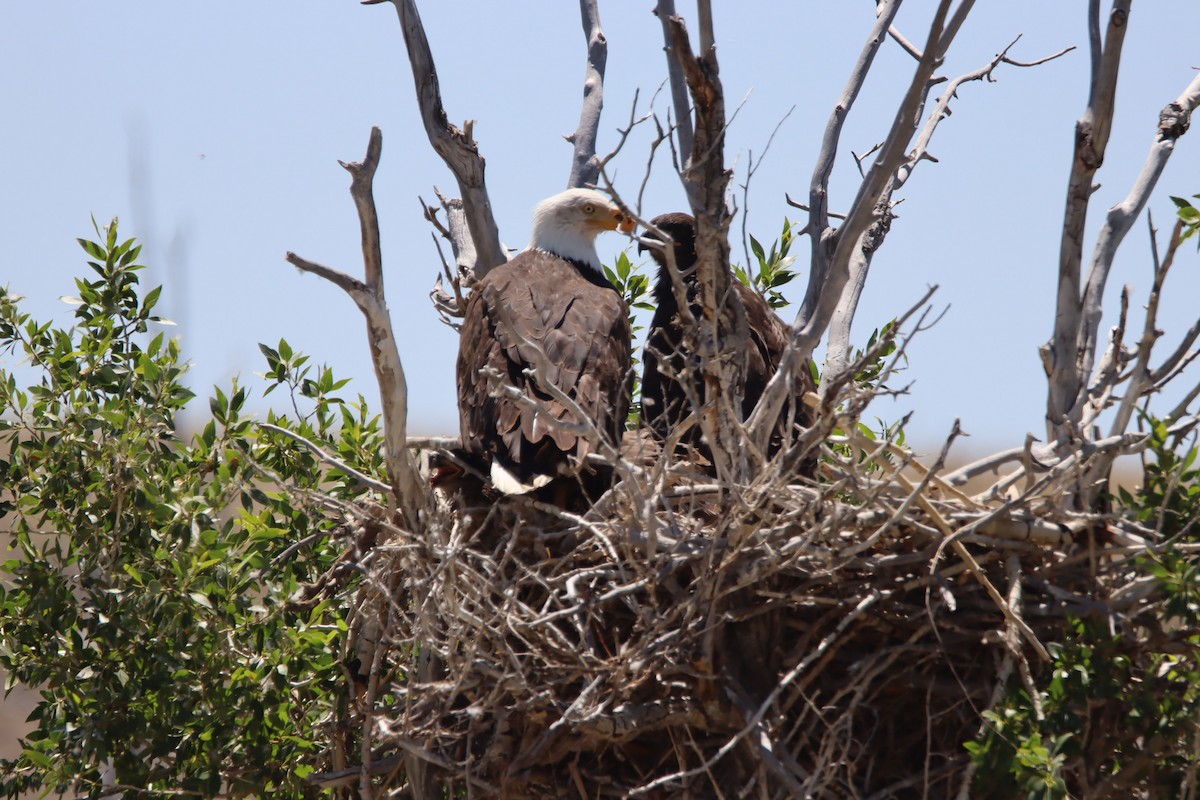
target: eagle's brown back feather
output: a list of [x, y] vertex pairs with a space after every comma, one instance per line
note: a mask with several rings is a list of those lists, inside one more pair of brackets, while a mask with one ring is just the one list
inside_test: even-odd
[[[535, 377], [524, 373], [539, 362], [538, 349], [544, 354], [543, 379], [571, 398], [614, 446], [620, 442], [630, 401], [631, 381], [631, 334], [624, 301], [603, 278], [591, 277], [571, 261], [546, 253], [529, 249], [489, 272], [475, 287], [462, 325], [457, 371], [462, 439], [467, 452], [488, 461], [495, 460], [524, 484], [537, 477], [574, 473], [591, 448], [585, 437], [554, 424], [551, 420], [579, 424], [572, 411], [542, 388]], [[492, 368], [523, 395], [536, 401], [536, 409], [507, 398], [490, 396], [486, 368]]]

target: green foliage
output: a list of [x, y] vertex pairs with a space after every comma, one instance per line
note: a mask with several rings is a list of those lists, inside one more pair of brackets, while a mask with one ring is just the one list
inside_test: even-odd
[[1106, 621], [1074, 621], [1061, 642], [1048, 646], [1054, 661], [1038, 681], [1038, 704], [1033, 703], [1025, 688], [1012, 688], [1004, 703], [983, 714], [987, 725], [983, 735], [965, 746], [979, 768], [976, 782], [977, 796], [1002, 798], [1019, 797], [1053, 800], [1075, 796], [1080, 784], [1107, 781], [1115, 788], [1152, 785], [1154, 797], [1179, 796], [1197, 731], [1197, 716], [1200, 712], [1200, 667], [1193, 638], [1190, 651], [1146, 652], [1129, 647], [1122, 636], [1111, 634]]
[[[1172, 196], [1171, 200], [1176, 204], [1178, 217], [1184, 224], [1181, 242], [1197, 234], [1200, 229], [1200, 210], [1192, 202], [1183, 198]], [[1192, 195], [1193, 199], [1200, 199], [1200, 194]], [[1200, 251], [1200, 239], [1197, 244]]]
[[635, 324], [634, 309], [653, 311], [654, 307], [647, 299], [650, 289], [649, 277], [637, 269], [629, 258], [627, 250], [619, 254], [614, 268], [602, 267], [607, 278], [621, 296], [627, 305], [631, 329], [634, 334], [643, 328]]
[[854, 357], [855, 362], [862, 359], [864, 355], [872, 350], [883, 339], [882, 343], [878, 351], [873, 358], [863, 365], [855, 377], [855, 381], [861, 385], [877, 385], [880, 381], [889, 359], [896, 352], [895, 336], [897, 332], [896, 321], [892, 320], [883, 326], [872, 331], [865, 348], [855, 350]]
[[1194, 435], [1189, 438], [1170, 434], [1167, 423], [1152, 417], [1143, 417], [1151, 438], [1143, 456], [1143, 487], [1136, 497], [1123, 487], [1118, 490], [1118, 501], [1141, 523], [1157, 530], [1165, 537], [1172, 538], [1186, 535], [1195, 540], [1200, 534], [1200, 469], [1196, 464], [1198, 452]]
[[[619, 254], [614, 268], [603, 266], [605, 275], [627, 304], [631, 332], [635, 334], [645, 326], [636, 325], [635, 310], [654, 311], [654, 306], [646, 300], [650, 294], [650, 284], [648, 276], [638, 270], [629, 258], [627, 249]], [[634, 379], [633, 396], [626, 425], [631, 429], [638, 427], [641, 411], [640, 395], [641, 391], [640, 370], [636, 368], [640, 362], [635, 348], [632, 359]]]
[[1033, 703], [1026, 687], [1014, 685], [1002, 704], [984, 714], [988, 728], [966, 748], [978, 766], [977, 789], [982, 797], [1064, 798], [1078, 795], [1080, 785], [1107, 782], [1114, 789], [1105, 796], [1131, 796], [1133, 786], [1148, 790], [1152, 797], [1179, 797], [1198, 744], [1200, 717], [1200, 556], [1178, 545], [1195, 540], [1200, 512], [1200, 471], [1195, 468], [1197, 450], [1194, 441], [1170, 436], [1164, 423], [1150, 418], [1151, 437], [1143, 490], [1135, 494], [1121, 488], [1118, 499], [1122, 512], [1163, 533], [1170, 546], [1137, 559], [1131, 582], [1148, 581], [1154, 590], [1138, 618], [1123, 623], [1129, 631], [1157, 632], [1135, 645], [1106, 619], [1072, 621], [1061, 642], [1048, 646], [1055, 662], [1037, 678], [1038, 704]]
[[788, 302], [779, 289], [793, 280], [797, 274], [790, 269], [797, 258], [788, 254], [795, 238], [790, 222], [785, 218], [780, 238], [771, 244], [770, 250], [766, 251], [760, 242], [754, 237], [750, 236], [751, 249], [757, 262], [757, 271], [752, 275], [745, 269], [736, 265], [734, 271], [737, 278], [745, 285], [761, 293], [772, 308], [777, 309], [787, 306]]
[[[861, 366], [854, 379], [857, 384], [865, 388], [879, 388], [889, 359], [896, 350], [895, 338], [896, 330], [896, 321], [891, 321], [873, 331], [865, 348], [854, 350], [855, 363], [879, 344], [879, 350]], [[836, 437], [845, 437], [846, 432], [835, 428], [833, 432], [835, 440], [829, 444], [833, 450], [844, 458], [854, 458], [871, 473], [878, 473], [894, 459], [887, 450], [877, 451], [874, 447], [871, 452], [843, 441], [837, 441]], [[905, 445], [904, 420], [891, 423], [876, 417], [877, 428], [872, 428], [861, 421], [857, 423], [857, 433], [870, 444], [889, 440], [899, 447]], [[820, 379], [815, 363], [809, 362], [815, 383], [819, 384]]]
[[[0, 372], [0, 525], [12, 554], [0, 567], [0, 663], [8, 674], [9, 691], [18, 681], [41, 694], [21, 756], [0, 765], [0, 797], [38, 791], [82, 797], [248, 796], [294, 798], [314, 795], [301, 781], [326, 751], [337, 719], [344, 671], [336, 655], [345, 631], [344, 609], [335, 598], [303, 605], [288, 600], [329, 569], [342, 550], [329, 537], [336, 522], [303, 497], [308, 490], [346, 499], [362, 492], [348, 477], [320, 468], [313, 455], [285, 436], [260, 430], [243, 415], [248, 393], [236, 384], [213, 392], [209, 419], [188, 444], [177, 435], [175, 419], [194, 395], [181, 383], [185, 367], [176, 341], [148, 333], [159, 289], [138, 295], [139, 251], [133, 240], [119, 241], [116, 220], [93, 241], [80, 240], [96, 279], [78, 281], [74, 328], [33, 321], [6, 290], [0, 290], [0, 353], [20, 354], [39, 372], [35, 384], [22, 388], [11, 373]], [[379, 473], [379, 425], [361, 400], [349, 405], [332, 394], [345, 384], [324, 368], [314, 370], [283, 341], [267, 349], [269, 392], [283, 386], [296, 417], [271, 415], [271, 421], [316, 441], [366, 472]]]

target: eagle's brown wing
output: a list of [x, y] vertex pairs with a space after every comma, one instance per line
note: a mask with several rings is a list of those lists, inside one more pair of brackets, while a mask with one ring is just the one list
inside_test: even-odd
[[[631, 335], [624, 303], [614, 289], [587, 281], [572, 262], [544, 253], [527, 251], [492, 271], [477, 285], [468, 306], [461, 333], [458, 374], [461, 431], [466, 450], [484, 458], [495, 459], [523, 483], [538, 475], [554, 475], [569, 471], [589, 452], [589, 444], [579, 431], [554, 424], [555, 419], [570, 426], [584, 422], [525, 370], [541, 368], [541, 379], [571, 399], [615, 446], [619, 442], [630, 400]], [[528, 402], [489, 396], [488, 367], [494, 370]]]

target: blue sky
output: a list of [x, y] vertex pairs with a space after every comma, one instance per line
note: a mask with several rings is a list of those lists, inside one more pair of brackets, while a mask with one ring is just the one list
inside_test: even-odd
[[[257, 344], [282, 338], [348, 377], [373, 401], [375, 391], [361, 316], [347, 297], [284, 262], [286, 250], [360, 275], [359, 227], [338, 160], [360, 160], [372, 124], [384, 130], [383, 160], [376, 179], [389, 301], [409, 381], [412, 430], [453, 434], [455, 333], [439, 323], [426, 297], [440, 264], [416, 198], [454, 192], [453, 179], [424, 139], [396, 15], [390, 5], [362, 7], [352, 0], [172, 3], [126, 0], [112, 3], [7, 3], [0, 7], [0, 99], [8, 114], [0, 132], [0, 281], [28, 299], [26, 308], [40, 318], [70, 319], [70, 309], [60, 301], [86, 267], [74, 237], [90, 235], [90, 221], [120, 217], [123, 232], [143, 239], [150, 283], [166, 283], [162, 311], [176, 321], [198, 394], [237, 375], [254, 386], [263, 367]], [[1088, 56], [1084, 48], [1036, 69], [999, 68], [996, 82], [965, 85], [930, 149], [940, 163], [923, 163], [904, 191], [899, 217], [875, 261], [855, 329], [859, 341], [935, 283], [946, 317], [910, 345], [910, 395], [872, 409], [889, 420], [915, 409], [909, 437], [921, 448], [934, 449], [960, 416], [975, 451], [1019, 444], [1027, 431], [1042, 436], [1046, 386], [1036, 349], [1051, 334], [1059, 231], [1075, 121], [1086, 104]], [[421, 3], [450, 119], [474, 119], [502, 241], [523, 248], [533, 204], [565, 187], [572, 150], [561, 138], [577, 125], [586, 48], [575, 2]], [[822, 130], [874, 16], [869, 0], [717, 3], [716, 35], [729, 108], [739, 107], [726, 148], [750, 231], [765, 240], [775, 237], [788, 210], [783, 196], [805, 197]], [[1149, 149], [1160, 109], [1186, 86], [1200, 62], [1200, 5], [1191, 0], [1134, 4], [1113, 135], [1089, 224], [1088, 251], [1104, 209], [1123, 198]], [[1012, 57], [1029, 61], [1086, 41], [1086, 2], [1062, 0], [979, 2], [942, 72], [950, 77], [979, 67], [1021, 33]], [[600, 2], [610, 51], [599, 150], [611, 149], [640, 89], [639, 114], [666, 76], [653, 0]], [[830, 206], [844, 209], [857, 184], [849, 149], [862, 153], [883, 136], [914, 62], [889, 43], [846, 128]], [[1161, 322], [1165, 351], [1194, 319], [1200, 294], [1199, 261], [1189, 246], [1169, 281]], [[1161, 229], [1172, 223], [1169, 195], [1200, 193], [1200, 131], [1184, 136], [1150, 206]], [[1140, 313], [1150, 276], [1144, 219], [1128, 238], [1109, 286], [1111, 309], [1122, 283], [1134, 284], [1133, 311]], [[614, 165], [617, 188], [633, 198], [642, 179], [652, 130], [636, 130]], [[645, 216], [686, 207], [670, 164], [659, 159], [645, 194]], [[901, 12], [898, 24], [910, 39], [921, 41], [932, 2], [913, 2]], [[772, 132], [793, 106], [744, 197], [746, 155], [760, 156]], [[598, 242], [607, 263], [627, 242], [612, 234]], [[654, 106], [665, 117], [665, 94]]]

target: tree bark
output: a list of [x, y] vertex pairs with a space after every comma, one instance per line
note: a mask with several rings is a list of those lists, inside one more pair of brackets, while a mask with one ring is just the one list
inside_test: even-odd
[[367, 6], [391, 1], [397, 12], [410, 62], [423, 124], [432, 147], [444, 161], [456, 178], [477, 256], [473, 269], [463, 276], [463, 285], [468, 286], [496, 266], [508, 260], [501, 245], [485, 182], [485, 163], [471, 134], [471, 123], [467, 123], [464, 130], [450, 124], [442, 102], [437, 71], [416, 5], [415, 0], [364, 0]]
[[[725, 198], [732, 172], [724, 164], [725, 107], [715, 44], [710, 44], [698, 57], [692, 50], [684, 21], [678, 16], [669, 18], [670, 44], [691, 93], [695, 110], [695, 139], [690, 155], [683, 163], [682, 179], [695, 220], [698, 294], [702, 312], [693, 331], [705, 388], [700, 425], [709, 443], [717, 475], [727, 479], [748, 478], [748, 463], [738, 420], [745, 375], [743, 360], [738, 355], [750, 340], [744, 308], [737, 293], [730, 291], [729, 248], [728, 238], [731, 216]], [[702, 40], [712, 42], [711, 10], [701, 14]], [[701, 9], [709, 8], [707, 0], [700, 0]]]
[[1102, 42], [1099, 33], [1099, 0], [1091, 0], [1089, 7], [1089, 35], [1092, 69], [1088, 106], [1076, 125], [1075, 146], [1068, 186], [1060, 251], [1056, 317], [1051, 341], [1042, 349], [1050, 384], [1046, 419], [1048, 440], [1065, 444], [1077, 435], [1072, 418], [1086, 387], [1088, 359], [1084, 355], [1084, 311], [1081, 293], [1081, 272], [1084, 230], [1095, 176], [1103, 162], [1115, 109], [1115, 92], [1131, 1], [1114, 0], [1109, 16], [1107, 31]]
[[572, 166], [567, 188], [577, 188], [596, 185], [599, 176], [600, 162], [596, 154], [596, 140], [603, 104], [603, 89], [607, 55], [607, 39], [600, 22], [597, 0], [579, 0], [583, 29], [588, 45], [588, 54], [583, 93], [583, 101], [578, 129], [568, 139], [574, 146]]

